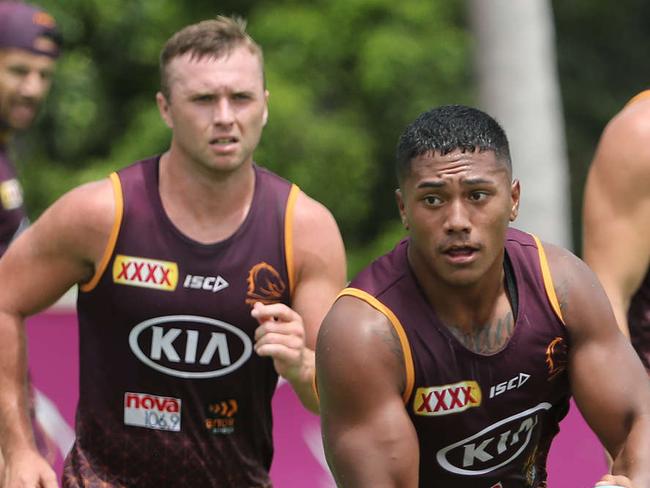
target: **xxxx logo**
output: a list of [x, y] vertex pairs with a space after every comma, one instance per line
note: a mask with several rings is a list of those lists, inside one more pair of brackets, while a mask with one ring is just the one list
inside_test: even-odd
[[178, 280], [178, 268], [177, 263], [173, 262], [121, 255], [117, 255], [114, 261], [112, 272], [114, 282], [119, 284], [149, 288], [168, 291], [175, 291]]
[[233, 417], [238, 410], [238, 404], [235, 399], [231, 399], [226, 401], [222, 401], [218, 403], [210, 404], [207, 409], [212, 413], [218, 416], [225, 417]]
[[469, 408], [481, 405], [482, 394], [479, 385], [474, 381], [464, 381], [458, 383], [447, 385], [431, 387], [421, 387], [417, 389], [414, 400], [413, 407], [415, 415], [428, 416], [437, 416], [451, 414], [461, 412]]

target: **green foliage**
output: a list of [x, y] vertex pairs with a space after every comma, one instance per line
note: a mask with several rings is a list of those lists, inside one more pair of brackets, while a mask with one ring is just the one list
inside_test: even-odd
[[315, 0], [309, 3], [290, 0], [270, 2], [235, 0], [219, 2], [219, 13], [211, 0], [193, 1], [191, 7], [179, 0], [44, 0], [39, 2], [56, 17], [66, 40], [65, 52], [59, 63], [55, 85], [39, 128], [29, 135], [32, 151], [24, 152], [22, 172], [28, 205], [34, 218], [60, 194], [79, 183], [106, 176], [112, 170], [167, 148], [169, 132], [160, 119], [153, 99], [158, 86], [157, 56], [164, 41], [181, 26], [222, 13], [247, 16], [251, 34], [264, 47], [267, 85], [270, 92], [270, 118], [255, 160], [297, 183], [306, 192], [329, 207], [341, 226], [354, 271], [377, 253], [391, 248], [400, 233], [395, 231], [397, 213], [394, 202], [393, 154], [397, 138], [407, 123], [424, 110], [441, 103], [472, 101], [469, 56], [469, 36], [464, 27], [463, 0]]

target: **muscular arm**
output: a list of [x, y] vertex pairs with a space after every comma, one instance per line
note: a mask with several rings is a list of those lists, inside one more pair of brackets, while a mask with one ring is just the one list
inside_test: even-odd
[[612, 120], [603, 133], [588, 175], [583, 208], [583, 223], [584, 259], [598, 276], [611, 302], [619, 327], [628, 336], [627, 312], [631, 298], [640, 285], [647, 271], [650, 260], [650, 187], [650, 100], [637, 102], [626, 108]]
[[570, 335], [569, 373], [574, 397], [585, 419], [614, 459], [612, 473], [627, 476], [637, 488], [650, 486], [650, 465], [647, 461], [650, 457], [650, 385], [641, 363], [630, 344], [617, 327], [608, 299], [597, 278], [585, 264], [567, 251], [547, 245], [546, 248], [563, 315]]
[[417, 435], [403, 403], [402, 394], [405, 383], [405, 371], [401, 348], [392, 326], [385, 316], [360, 300], [350, 297], [341, 297], [335, 304], [323, 323], [316, 348], [317, 368], [317, 381], [321, 402], [321, 418], [322, 432], [327, 460], [339, 487], [365, 488], [416, 487], [418, 482], [419, 453]]
[[[13, 243], [0, 261], [0, 283], [5, 283], [0, 293], [0, 441], [8, 470], [5, 477], [8, 487], [26, 475], [22, 471], [34, 467], [20, 461], [37, 455], [27, 412], [26, 371], [27, 360], [24, 333], [24, 318], [41, 310], [51, 304], [74, 284], [85, 281], [92, 275], [96, 256], [101, 256], [110, 228], [113, 209], [112, 191], [108, 182], [101, 182], [77, 189], [63, 197]], [[107, 205], [96, 204], [108, 195]], [[102, 227], [103, 222], [109, 222], [107, 232]], [[25, 486], [34, 486], [27, 482]]]
[[305, 407], [314, 412], [318, 412], [318, 402], [312, 387], [314, 372], [314, 348], [320, 324], [337, 294], [345, 286], [346, 268], [345, 251], [338, 227], [330, 212], [322, 205], [301, 192], [296, 199], [291, 232], [295, 283], [292, 298], [292, 310], [284, 310], [274, 306], [262, 307], [257, 304], [253, 314], [262, 325], [256, 332], [256, 351], [262, 355], [272, 356], [277, 372], [288, 380]]

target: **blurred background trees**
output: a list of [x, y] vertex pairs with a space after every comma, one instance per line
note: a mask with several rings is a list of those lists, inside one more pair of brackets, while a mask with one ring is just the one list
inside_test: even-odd
[[[449, 103], [479, 104], [472, 60], [475, 40], [468, 21], [468, 4], [463, 0], [324, 0], [300, 1], [209, 0], [30, 0], [47, 8], [57, 19], [67, 42], [50, 99], [38, 127], [17, 141], [17, 157], [32, 218], [37, 217], [55, 198], [79, 183], [106, 176], [110, 171], [166, 149], [170, 133], [161, 121], [153, 98], [158, 87], [157, 57], [162, 44], [177, 28], [222, 13], [247, 17], [250, 31], [265, 51], [267, 85], [271, 93], [269, 121], [255, 160], [292, 180], [331, 209], [340, 224], [350, 256], [350, 273], [391, 247], [401, 233], [393, 198], [394, 187], [393, 154], [398, 135], [415, 116], [432, 106]], [[573, 243], [576, 250], [580, 248], [580, 208], [585, 174], [599, 135], [607, 120], [634, 94], [647, 86], [650, 76], [645, 47], [650, 45], [650, 4], [642, 0], [622, 0], [614, 5], [604, 0], [551, 1], [555, 24], [557, 57], [569, 155]], [[548, 199], [553, 199], [563, 189], [548, 188]]]

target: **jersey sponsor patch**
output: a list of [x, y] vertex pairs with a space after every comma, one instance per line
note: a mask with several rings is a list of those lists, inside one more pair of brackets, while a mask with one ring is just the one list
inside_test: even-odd
[[17, 179], [12, 179], [0, 182], [0, 202], [4, 210], [13, 210], [22, 206], [23, 200], [22, 187]]
[[187, 274], [183, 283], [183, 287], [185, 288], [209, 291], [215, 293], [228, 287], [229, 283], [221, 276], [204, 276]]
[[230, 434], [235, 431], [236, 421], [236, 415], [238, 411], [238, 403], [236, 399], [229, 399], [209, 404], [207, 409], [208, 413], [204, 421], [206, 429], [212, 434]]
[[124, 424], [127, 425], [159, 430], [172, 431], [177, 432], [181, 430], [181, 399], [153, 395], [144, 393], [126, 392], [124, 396]]
[[139, 257], [128, 256], [119, 254], [114, 259], [112, 271], [113, 279], [114, 283], [133, 286], [142, 287], [166, 291], [175, 291], [178, 280], [178, 263]]
[[461, 412], [473, 407], [477, 407], [481, 405], [482, 395], [481, 390], [477, 382], [472, 380], [468, 380], [452, 384], [429, 387], [421, 387], [417, 389], [413, 403], [413, 410], [416, 415], [425, 416], [436, 416], [452, 414]]
[[252, 267], [249, 271], [247, 279], [247, 297], [245, 301], [247, 304], [252, 305], [256, 302], [260, 302], [264, 304], [276, 303], [280, 301], [286, 289], [286, 285], [279, 273], [274, 267], [265, 262], [260, 262]]
[[490, 387], [489, 398], [493, 398], [506, 392], [511, 390], [515, 390], [523, 386], [531, 376], [527, 374], [522, 372], [507, 381], [502, 382], [497, 384]]
[[252, 342], [250, 337], [240, 329], [228, 323], [207, 317], [188, 315], [174, 315], [151, 318], [134, 326], [129, 335], [129, 345], [132, 352], [141, 362], [155, 370], [174, 377], [199, 379], [224, 376], [238, 369], [248, 360], [252, 353]]
[[545, 401], [536, 406], [496, 422], [477, 433], [442, 449], [437, 452], [436, 459], [441, 467], [450, 472], [461, 475], [480, 475], [489, 473], [513, 461], [530, 447], [535, 448], [531, 443], [536, 429], [540, 423], [539, 415], [553, 406]]

